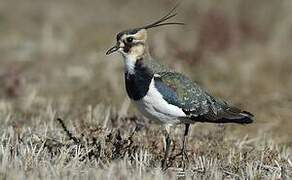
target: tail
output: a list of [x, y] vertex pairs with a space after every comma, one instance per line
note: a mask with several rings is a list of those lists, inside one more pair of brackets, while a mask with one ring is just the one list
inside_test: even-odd
[[235, 109], [234, 108], [230, 109], [227, 109], [223, 112], [222, 112], [217, 116], [212, 115], [208, 114], [201, 116], [191, 116], [191, 119], [195, 121], [195, 122], [210, 123], [230, 123], [245, 124], [249, 124], [253, 122], [253, 117], [255, 116], [251, 113], [246, 111], [239, 111], [239, 109]]
[[253, 122], [253, 117], [255, 116], [251, 113], [246, 111], [243, 111], [237, 114], [236, 115], [223, 117], [217, 120], [219, 124], [220, 123], [234, 123], [245, 124], [249, 124]]
[[242, 110], [234, 106], [230, 105], [224, 101], [217, 98], [215, 98], [207, 94], [209, 98], [210, 103], [210, 107], [208, 112], [202, 115], [191, 114], [193, 113], [191, 112], [185, 112], [190, 115], [190, 119], [191, 119], [196, 122], [219, 123], [232, 123], [245, 124], [249, 124], [253, 122], [254, 115], [251, 113], [246, 111], [242, 111]]

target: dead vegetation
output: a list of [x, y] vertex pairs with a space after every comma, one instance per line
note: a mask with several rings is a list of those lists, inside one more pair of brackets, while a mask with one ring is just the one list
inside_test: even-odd
[[[33, 125], [26, 126], [19, 128], [9, 125], [14, 116], [7, 116], [2, 125], [8, 129], [2, 129], [0, 142], [1, 178], [6, 179], [30, 179], [39, 178], [43, 179], [84, 178], [90, 179], [117, 178], [134, 179], [138, 177], [146, 179], [151, 178], [168, 178], [175, 179], [183, 176], [189, 179], [242, 179], [261, 178], [284, 179], [292, 176], [291, 152], [287, 146], [276, 144], [269, 136], [259, 135], [253, 138], [247, 136], [241, 137], [234, 137], [227, 133], [225, 126], [214, 126], [207, 129], [202, 129], [203, 124], [193, 127], [188, 148], [188, 158], [186, 171], [182, 171], [182, 157], [176, 155], [180, 152], [182, 132], [178, 129], [172, 133], [174, 141], [171, 155], [166, 172], [161, 172], [160, 165], [163, 155], [162, 133], [159, 126], [146, 123], [137, 128], [138, 117], [127, 118], [123, 117], [111, 119], [118, 122], [113, 123], [109, 120], [106, 128], [102, 128], [102, 123], [95, 119], [85, 119], [83, 123], [76, 120], [65, 121], [52, 115], [52, 111], [48, 109], [35, 117]], [[100, 111], [101, 106], [96, 106], [92, 112]], [[48, 121], [43, 122], [44, 116]], [[112, 114], [110, 118], [118, 116]]]

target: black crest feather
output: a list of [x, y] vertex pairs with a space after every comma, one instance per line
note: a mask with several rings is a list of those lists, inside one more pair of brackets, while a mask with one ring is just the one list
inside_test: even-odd
[[186, 23], [180, 22], [165, 22], [168, 20], [176, 16], [178, 14], [173, 12], [177, 9], [177, 7], [180, 5], [178, 4], [170, 10], [166, 15], [162, 17], [158, 20], [148, 25], [144, 26], [138, 29], [148, 29], [161, 26], [170, 25], [183, 25]]

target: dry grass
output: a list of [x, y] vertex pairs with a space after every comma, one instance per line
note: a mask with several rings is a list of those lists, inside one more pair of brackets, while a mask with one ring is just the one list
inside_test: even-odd
[[[179, 9], [178, 19], [186, 22], [188, 26], [177, 28], [162, 28], [151, 31], [149, 37], [152, 54], [163, 63], [185, 73], [201, 84], [213, 94], [220, 96], [256, 114], [256, 122], [249, 126], [196, 124], [192, 129], [188, 149], [189, 159], [185, 173], [181, 169], [181, 156], [176, 156], [181, 146], [182, 127], [173, 128], [174, 145], [168, 171], [162, 172], [159, 168], [163, 153], [162, 133], [160, 127], [145, 120], [131, 107], [124, 91], [122, 62], [118, 56], [106, 57], [103, 52], [113, 44], [115, 33], [121, 30], [148, 22], [160, 16], [172, 6], [173, 2], [168, 0], [154, 1], [143, 0], [138, 2], [133, 1], [117, 2], [103, 0], [97, 1], [60, 0], [43, 1], [29, 0], [25, 1], [9, 0], [0, 0], [0, 124], [0, 179], [138, 179], [179, 179], [183, 177], [190, 179], [287, 179], [292, 178], [291, 146], [292, 126], [291, 120], [292, 96], [292, 53], [290, 49], [292, 42], [292, 2], [288, 0], [279, 1], [273, 0], [237, 0], [231, 1], [193, 0], [184, 0]], [[64, 128], [56, 119], [61, 117]]]
[[182, 171], [181, 156], [177, 156], [181, 146], [181, 132], [177, 129], [173, 132], [174, 146], [168, 164], [170, 168], [165, 172], [160, 172], [160, 165], [163, 154], [162, 134], [158, 126], [152, 125], [136, 117], [125, 117], [113, 112], [103, 106], [90, 107], [77, 118], [68, 121], [56, 120], [56, 111], [49, 105], [39, 109], [38, 113], [31, 117], [33, 122], [24, 122], [20, 123], [17, 117], [8, 111], [4, 113], [2, 126], [7, 128], [1, 130], [0, 173], [2, 179], [56, 179], [71, 178], [101, 179], [108, 178], [135, 179], [139, 178], [148, 179], [152, 178], [156, 179], [167, 178], [174, 179], [185, 176], [190, 179], [220, 179], [224, 178], [239, 179], [255, 179], [259, 178], [284, 179], [292, 176], [291, 152], [287, 146], [277, 144], [267, 135], [258, 135], [254, 137], [232, 137], [224, 126], [209, 127], [203, 130], [202, 125], [195, 126], [190, 137], [188, 152], [189, 158], [186, 171]]

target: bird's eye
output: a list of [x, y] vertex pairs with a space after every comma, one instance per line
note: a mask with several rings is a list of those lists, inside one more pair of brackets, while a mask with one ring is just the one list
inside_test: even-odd
[[128, 43], [129, 43], [133, 42], [134, 38], [133, 37], [129, 37], [126, 39]]

